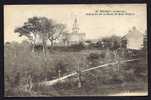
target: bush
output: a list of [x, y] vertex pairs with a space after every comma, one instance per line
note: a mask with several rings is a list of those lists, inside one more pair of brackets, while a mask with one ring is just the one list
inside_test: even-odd
[[100, 58], [99, 54], [95, 53], [90, 53], [88, 57], [87, 56], [88, 63], [89, 61], [89, 66], [92, 67], [98, 66], [100, 63], [99, 58]]
[[85, 48], [83, 43], [78, 43], [80, 44], [74, 44], [69, 47], [70, 50], [75, 51], [79, 51], [84, 49]]
[[[55, 91], [55, 89], [58, 91], [72, 91], [68, 94], [73, 94], [80, 93], [77, 87], [77, 76], [71, 77], [71, 79], [62, 83], [59, 83], [54, 86], [54, 88], [48, 87], [47, 86], [43, 87], [35, 84], [39, 82], [45, 81], [45, 79], [50, 80], [58, 78], [58, 69], [62, 70], [61, 71], [61, 76], [63, 76], [73, 72], [77, 71], [80, 66], [80, 70], [83, 70], [92, 67], [98, 66], [108, 62], [110, 62], [106, 60], [110, 60], [113, 62], [114, 58], [112, 57], [113, 52], [110, 50], [85, 50], [78, 52], [73, 52], [57, 51], [58, 48], [53, 51], [55, 52], [48, 52], [46, 56], [46, 59], [42, 52], [40, 52], [38, 56], [36, 53], [31, 52], [31, 51], [30, 47], [19, 44], [7, 44], [4, 49], [5, 49], [4, 59], [5, 69], [5, 94], [8, 96], [33, 96], [33, 94], [32, 93], [21, 90], [22, 89], [15, 90], [16, 87], [17, 89], [17, 85], [23, 86], [27, 84], [27, 80], [29, 75], [33, 76], [32, 77], [32, 82], [34, 83], [33, 88], [33, 90], [37, 92], [42, 92], [38, 95], [40, 95], [44, 92], [44, 95], [51, 95], [49, 90]], [[120, 70], [119, 72], [115, 70], [117, 65], [112, 65], [107, 67], [103, 67], [99, 69], [94, 70], [87, 72], [82, 73], [82, 81], [84, 86], [82, 88], [86, 89], [86, 91], [91, 90], [93, 90], [90, 92], [94, 93], [93, 89], [94, 90], [101, 88], [105, 85], [106, 86], [116, 84], [121, 85], [121, 83], [132, 82], [140, 82], [147, 81], [147, 58], [140, 57], [144, 59], [143, 60], [134, 62], [126, 63], [120, 65]], [[124, 58], [129, 59], [133, 58], [134, 57], [128, 58]], [[136, 55], [139, 56], [141, 55]], [[134, 76], [132, 77], [129, 76]]]
[[60, 74], [62, 75], [66, 73], [68, 71], [66, 69], [68, 65], [64, 60], [61, 60], [57, 62], [55, 66], [55, 70], [58, 75], [58, 71], [60, 70]]

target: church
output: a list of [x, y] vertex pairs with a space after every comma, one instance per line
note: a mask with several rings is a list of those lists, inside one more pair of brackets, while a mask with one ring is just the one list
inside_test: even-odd
[[85, 33], [80, 33], [79, 31], [79, 27], [77, 21], [77, 19], [75, 19], [73, 24], [72, 33], [70, 33], [68, 39], [69, 39], [68, 42], [69, 40], [69, 45], [76, 44], [77, 44], [84, 41], [85, 39]]
[[62, 39], [61, 42], [64, 43], [64, 46], [68, 46], [78, 44], [82, 42], [84, 42], [86, 35], [85, 33], [80, 33], [79, 29], [80, 30], [77, 19], [76, 17], [73, 23], [72, 32], [70, 33], [62, 34], [64, 35], [60, 38]]

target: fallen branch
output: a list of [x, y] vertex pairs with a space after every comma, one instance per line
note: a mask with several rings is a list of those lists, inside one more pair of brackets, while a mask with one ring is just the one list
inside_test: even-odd
[[[77, 72], [73, 72], [73, 73], [67, 75], [53, 80], [41, 82], [40, 85], [53, 85], [59, 82], [60, 81], [61, 81], [70, 77], [74, 76], [78, 74]], [[101, 65], [96, 67], [91, 67], [93, 68], [86, 69], [80, 72], [82, 72], [82, 73], [90, 71], [96, 69], [109, 66], [110, 65], [114, 65], [119, 63], [118, 61], [116, 62], [114, 62]], [[120, 60], [120, 64], [129, 62], [139, 60], [141, 59], [130, 59], [132, 60], [127, 60], [121, 61]]]

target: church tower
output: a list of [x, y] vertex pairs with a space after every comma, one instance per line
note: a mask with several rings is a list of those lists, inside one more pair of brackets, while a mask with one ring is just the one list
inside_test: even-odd
[[72, 32], [75, 33], [79, 33], [79, 27], [77, 22], [77, 18], [75, 18], [73, 25]]
[[69, 45], [78, 44], [84, 41], [85, 37], [85, 33], [80, 33], [79, 30], [79, 26], [77, 20], [77, 18], [75, 18], [73, 24], [72, 31], [68, 36], [69, 41]]

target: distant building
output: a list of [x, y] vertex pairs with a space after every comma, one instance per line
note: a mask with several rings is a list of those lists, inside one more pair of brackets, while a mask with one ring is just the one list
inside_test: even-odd
[[77, 21], [77, 19], [75, 19], [73, 24], [72, 33], [69, 33], [68, 36], [68, 41], [69, 45], [76, 44], [77, 44], [84, 41], [85, 39], [85, 33], [80, 33], [79, 31], [79, 27]]
[[130, 29], [127, 34], [121, 39], [126, 40], [127, 40], [127, 48], [130, 49], [141, 49], [142, 48], [143, 40], [143, 34], [139, 31], [135, 28], [137, 27], [133, 27], [131, 31]]

